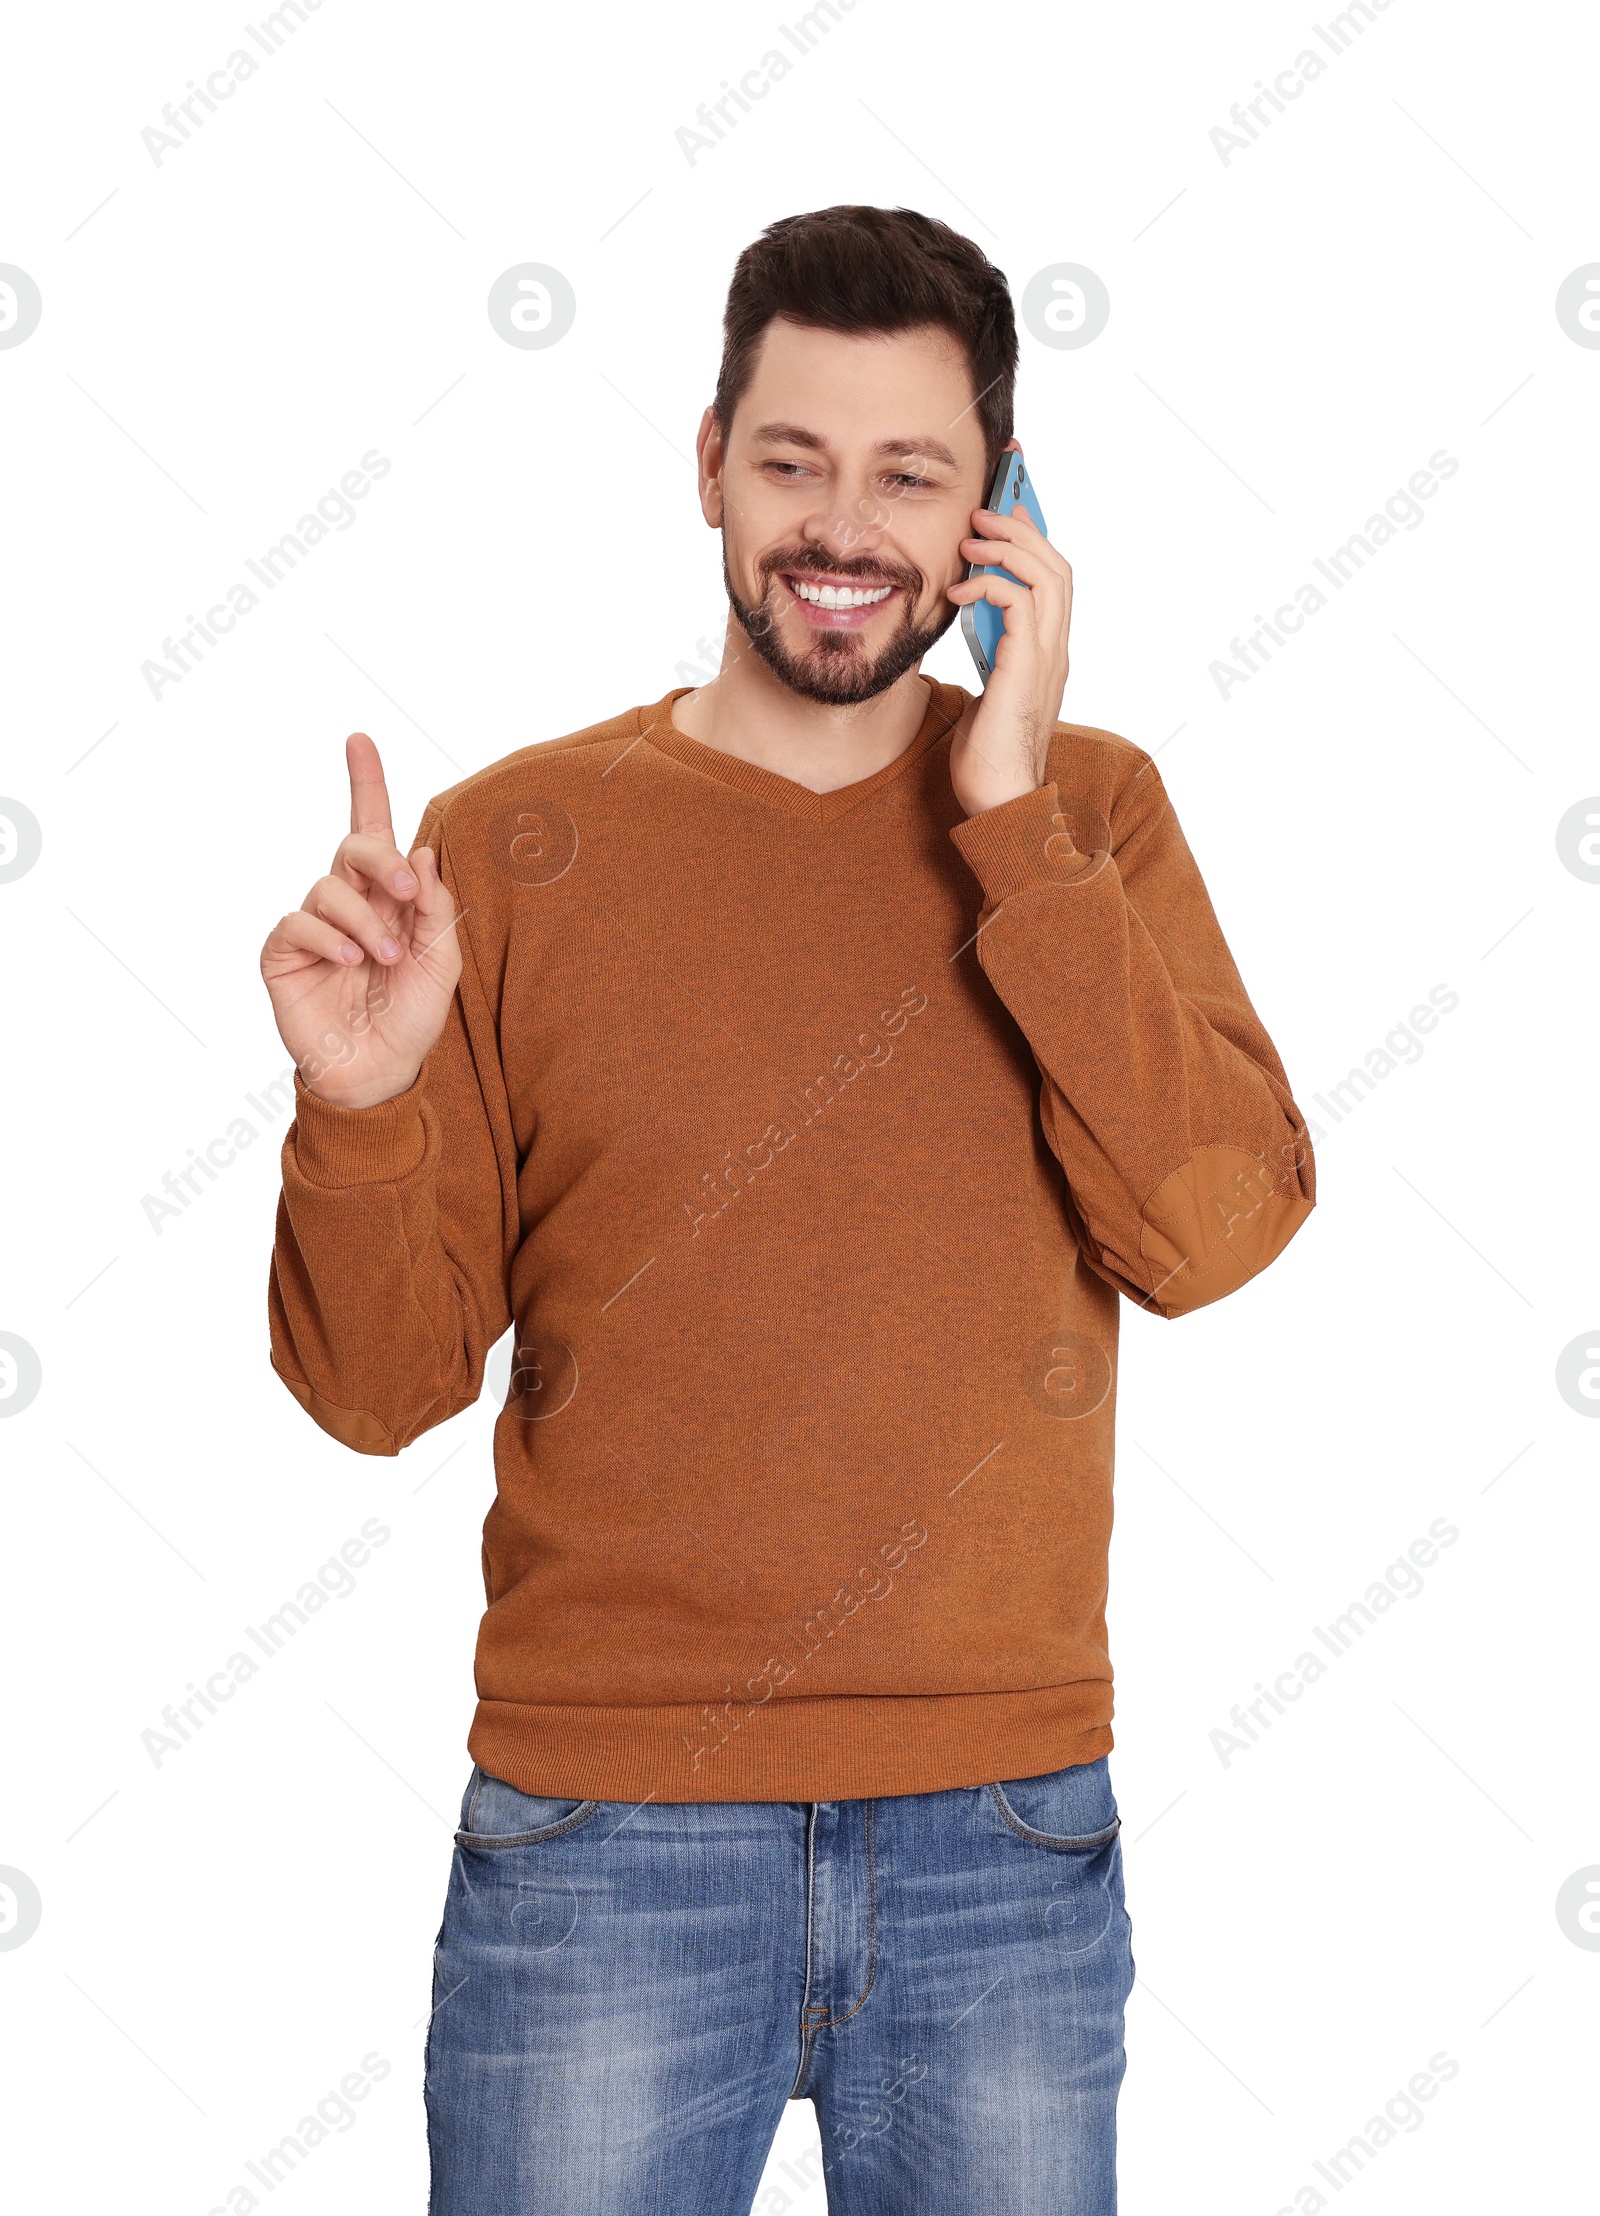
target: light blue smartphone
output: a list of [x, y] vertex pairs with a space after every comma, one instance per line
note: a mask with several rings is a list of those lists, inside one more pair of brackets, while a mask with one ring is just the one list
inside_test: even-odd
[[[1020, 453], [1012, 448], [1002, 453], [986, 503], [988, 508], [1006, 517], [1019, 501], [1039, 531], [1047, 536], [1047, 527]], [[961, 608], [961, 626], [982, 682], [986, 686], [993, 669], [996, 651], [1004, 630], [1003, 610], [984, 600]], [[986, 568], [969, 563], [966, 576], [998, 575], [1020, 583], [1010, 572], [997, 564]]]

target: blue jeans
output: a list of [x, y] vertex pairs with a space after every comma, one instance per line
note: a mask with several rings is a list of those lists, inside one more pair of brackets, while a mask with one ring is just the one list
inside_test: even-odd
[[467, 1788], [437, 1951], [425, 2075], [435, 2216], [749, 2216], [786, 2100], [810, 2098], [819, 2112], [821, 2163], [790, 2165], [767, 2207], [863, 2216], [1115, 2216], [1115, 2105], [1124, 2069], [1123, 2008], [1134, 1976], [1114, 1799], [1104, 1758], [1030, 1779], [871, 1800], [665, 1804], [534, 1799], [476, 1767]]

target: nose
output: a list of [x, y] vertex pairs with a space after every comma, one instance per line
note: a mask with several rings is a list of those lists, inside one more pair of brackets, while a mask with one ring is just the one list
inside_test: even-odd
[[837, 504], [841, 488], [835, 488], [835, 504], [807, 520], [803, 533], [807, 543], [821, 548], [831, 559], [858, 558], [876, 553], [888, 536], [893, 517], [865, 474], [853, 490], [845, 490], [843, 507]]

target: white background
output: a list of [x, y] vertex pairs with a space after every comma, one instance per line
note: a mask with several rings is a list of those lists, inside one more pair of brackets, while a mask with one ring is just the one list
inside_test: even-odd
[[[1272, 2216], [1441, 2049], [1460, 2071], [1346, 2190], [1365, 2212], [1574, 2206], [1593, 2076], [1599, 1958], [1557, 1925], [1557, 1888], [1600, 1859], [1592, 1632], [1597, 1428], [1557, 1392], [1559, 1354], [1600, 1322], [1591, 1151], [1596, 887], [1562, 865], [1556, 823], [1600, 786], [1593, 680], [1595, 405], [1600, 359], [1557, 325], [1556, 287], [1599, 253], [1590, 12], [1398, 0], [1226, 164], [1208, 134], [1314, 41], [1310, 9], [858, 3], [722, 142], [689, 163], [673, 134], [776, 43], [777, 12], [464, 9], [332, 0], [159, 166], [139, 134], [242, 41], [230, 7], [30, 9], [9, 30], [0, 253], [41, 288], [40, 328], [0, 359], [4, 438], [5, 751], [0, 787], [43, 826], [39, 864], [0, 892], [0, 989], [10, 1064], [0, 1324], [38, 1351], [43, 1390], [2, 1426], [7, 1702], [0, 1859], [40, 1889], [39, 1931], [0, 1959], [7, 2155], [19, 2206], [203, 2216], [367, 2053], [392, 2072], [279, 2193], [294, 2210], [423, 2210], [422, 2028], [469, 1723], [491, 1410], [481, 1405], [388, 1463], [353, 1456], [314, 1428], [268, 1370], [264, 1294], [283, 1125], [244, 1106], [285, 1064], [255, 967], [261, 937], [324, 868], [345, 823], [344, 734], [379, 738], [403, 830], [461, 773], [664, 692], [725, 608], [687, 457], [713, 378], [733, 257], [772, 218], [841, 199], [916, 206], [968, 230], [1012, 279], [1070, 260], [1105, 280], [1110, 324], [1080, 351], [1023, 340], [1017, 426], [1079, 593], [1067, 713], [1153, 748], [1247, 982], [1322, 1140], [1320, 1209], [1267, 1279], [1173, 1327], [1125, 1310], [1112, 1616], [1120, 1797], [1138, 1966], [1122, 2117], [1123, 2209]], [[372, 447], [393, 462], [358, 514], [157, 701], [140, 669]], [[372, 1516], [393, 1534], [339, 1600], [159, 1768], [140, 1737]], [[1460, 470], [1266, 668], [1222, 699], [1209, 667], [1442, 447]], [[1286, 1716], [1225, 1765], [1209, 1737], [1441, 1516], [1460, 1538]], [[571, 279], [577, 322], [545, 352], [508, 347], [484, 312], [494, 278], [531, 259]], [[1315, 1104], [1438, 984], [1460, 1003], [1337, 1127]], [[158, 1234], [142, 1200], [243, 1113], [261, 1135]], [[816, 2134], [800, 2104], [788, 2110], [759, 2209], [822, 2208], [788, 2171]], [[957, 630], [929, 666], [971, 683]]]

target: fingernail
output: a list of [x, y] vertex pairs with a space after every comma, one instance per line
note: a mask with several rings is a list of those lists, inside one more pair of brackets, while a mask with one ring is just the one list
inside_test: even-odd
[[353, 964], [358, 962], [363, 958], [361, 948], [349, 942], [345, 942], [340, 949], [340, 958], [347, 964]]
[[386, 960], [394, 960], [399, 957], [401, 950], [399, 944], [391, 937], [387, 936], [380, 940], [379, 947], [380, 956]]
[[417, 881], [414, 875], [406, 869], [396, 873], [393, 882], [395, 891], [403, 895], [409, 895], [417, 889]]

